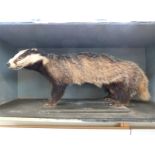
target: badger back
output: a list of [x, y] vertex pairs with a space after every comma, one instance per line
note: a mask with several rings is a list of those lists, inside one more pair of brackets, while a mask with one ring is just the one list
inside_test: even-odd
[[123, 62], [121, 60], [117, 60], [113, 58], [109, 57], [105, 55], [97, 55], [89, 53], [81, 53], [77, 55], [61, 56], [57, 56], [57, 55], [50, 57], [50, 62], [48, 65], [48, 72], [50, 72], [54, 78], [60, 81], [62, 81], [66, 83], [73, 83], [81, 85], [81, 84], [86, 83], [91, 83], [96, 85], [100, 87], [104, 84], [109, 84], [109, 83], [122, 81], [126, 76], [124, 73], [127, 71], [126, 66], [122, 66], [121, 62]]

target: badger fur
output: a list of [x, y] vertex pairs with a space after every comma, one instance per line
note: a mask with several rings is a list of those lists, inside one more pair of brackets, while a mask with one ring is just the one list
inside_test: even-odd
[[108, 90], [109, 94], [108, 96], [114, 101], [121, 103], [127, 104], [133, 97], [138, 96], [141, 100], [146, 101], [150, 100], [150, 95], [148, 89], [148, 80], [145, 74], [141, 68], [136, 64], [134, 62], [117, 59], [113, 57], [104, 54], [82, 53], [65, 55], [47, 54], [42, 53], [39, 49], [27, 49], [26, 50], [22, 50], [18, 52], [15, 56], [8, 61], [9, 68], [17, 70], [24, 68], [37, 71], [46, 77], [52, 84], [53, 88], [51, 94], [52, 98], [49, 102], [50, 106], [56, 105], [63, 95], [66, 88], [68, 84], [76, 84], [81, 85], [87, 83], [93, 84], [100, 88], [104, 87]]

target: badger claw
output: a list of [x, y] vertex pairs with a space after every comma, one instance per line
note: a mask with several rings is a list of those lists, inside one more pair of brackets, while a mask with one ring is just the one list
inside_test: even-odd
[[122, 103], [118, 101], [108, 97], [105, 97], [104, 100], [105, 104], [108, 106], [121, 107], [123, 105], [127, 106], [129, 104], [127, 103]]

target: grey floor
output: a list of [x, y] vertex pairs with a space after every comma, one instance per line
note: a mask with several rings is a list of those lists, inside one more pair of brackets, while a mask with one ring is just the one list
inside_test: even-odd
[[109, 106], [105, 103], [103, 101], [97, 100], [81, 100], [61, 100], [57, 107], [53, 108], [49, 108], [44, 106], [45, 103], [47, 103], [47, 100], [41, 99], [43, 100], [31, 99], [19, 99], [0, 106], [0, 117], [21, 117], [42, 118], [54, 118], [61, 119], [59, 118], [68, 119], [80, 119], [84, 120], [109, 121], [131, 121], [135, 122], [144, 121], [155, 121], [155, 104], [151, 103], [149, 103], [131, 102], [129, 106], [128, 107], [122, 106], [118, 107], [114, 106]]

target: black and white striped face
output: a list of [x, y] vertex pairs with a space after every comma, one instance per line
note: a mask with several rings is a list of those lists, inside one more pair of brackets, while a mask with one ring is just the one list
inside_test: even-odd
[[43, 61], [43, 63], [46, 63], [47, 62], [46, 58], [39, 53], [37, 49], [31, 48], [33, 49], [27, 49], [19, 51], [16, 55], [9, 60], [7, 64], [9, 68], [17, 70], [21, 69], [30, 65], [32, 65], [39, 61]]

